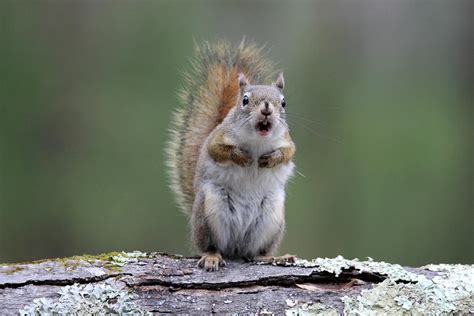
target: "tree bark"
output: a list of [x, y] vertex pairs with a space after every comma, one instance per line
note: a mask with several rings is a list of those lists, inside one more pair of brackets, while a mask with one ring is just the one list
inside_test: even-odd
[[227, 266], [216, 272], [207, 272], [197, 268], [197, 258], [154, 253], [123, 252], [92, 256], [88, 255], [26, 263], [0, 265], [0, 310], [4, 313], [14, 313], [31, 314], [40, 312], [77, 313], [113, 312], [130, 313], [254, 313], [264, 314], [339, 313], [366, 313], [371, 311], [387, 313], [406, 312], [437, 313], [474, 313], [474, 265], [431, 265], [419, 268], [409, 268], [381, 262], [350, 260], [339, 257], [333, 259], [297, 260], [294, 264], [282, 265], [235, 262], [227, 262]]

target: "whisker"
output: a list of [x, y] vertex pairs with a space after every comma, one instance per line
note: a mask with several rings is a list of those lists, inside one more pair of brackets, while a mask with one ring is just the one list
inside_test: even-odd
[[244, 118], [242, 123], [239, 125], [239, 128], [243, 127], [244, 125], [245, 124], [250, 121], [253, 117], [251, 113], [250, 116], [248, 118]]
[[300, 126], [308, 131], [312, 134], [316, 136], [330, 140], [342, 145], [345, 144], [340, 139], [332, 137], [324, 133], [319, 132], [312, 129], [305, 125], [300, 122], [295, 121], [293, 123], [298, 124], [296, 125]]
[[298, 170], [295, 168], [295, 171], [304, 178], [306, 178], [306, 176]]
[[288, 124], [283, 118], [279, 117], [276, 118], [283, 124], [283, 125], [287, 127], [288, 125]]
[[299, 119], [307, 122], [310, 123], [318, 124], [325, 127], [328, 127], [328, 125], [319, 120], [312, 118], [307, 118], [302, 116], [298, 114], [292, 113], [285, 113], [290, 115], [291, 119]]

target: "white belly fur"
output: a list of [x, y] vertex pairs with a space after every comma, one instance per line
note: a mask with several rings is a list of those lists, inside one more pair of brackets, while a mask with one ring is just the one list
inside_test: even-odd
[[246, 257], [251, 258], [260, 254], [262, 250], [277, 239], [284, 228], [284, 215], [285, 185], [288, 179], [292, 175], [294, 166], [292, 162], [271, 168], [258, 168], [257, 158], [263, 153], [254, 153], [255, 158], [253, 164], [248, 167], [241, 167], [231, 162], [217, 163], [210, 159], [205, 160], [208, 165], [204, 169], [202, 191], [205, 197], [205, 207], [207, 220], [214, 237], [214, 241], [222, 254], [227, 257]]

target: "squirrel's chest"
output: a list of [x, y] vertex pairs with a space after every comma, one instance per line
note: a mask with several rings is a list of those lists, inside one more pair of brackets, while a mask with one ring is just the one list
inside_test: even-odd
[[259, 168], [255, 161], [250, 167], [241, 167], [231, 163], [216, 169], [212, 177], [213, 182], [224, 185], [236, 191], [243, 192], [247, 192], [250, 194], [257, 194], [274, 190], [277, 190], [284, 187], [288, 179], [291, 175], [293, 171], [293, 163], [291, 162], [285, 165], [280, 165], [273, 168]]

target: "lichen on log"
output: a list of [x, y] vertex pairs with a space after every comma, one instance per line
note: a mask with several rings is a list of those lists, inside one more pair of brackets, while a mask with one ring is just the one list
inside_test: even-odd
[[342, 257], [307, 260], [298, 259], [295, 263], [282, 266], [256, 263], [228, 262], [227, 266], [216, 272], [206, 272], [196, 267], [197, 258], [159, 253], [125, 252], [79, 256], [26, 263], [0, 265], [0, 309], [6, 313], [34, 314], [39, 313], [126, 313], [146, 314], [151, 313], [243, 313], [295, 315], [305, 313], [337, 314], [396, 313], [474, 313], [474, 265], [430, 265], [418, 268], [412, 268], [371, 260], [347, 260]]

